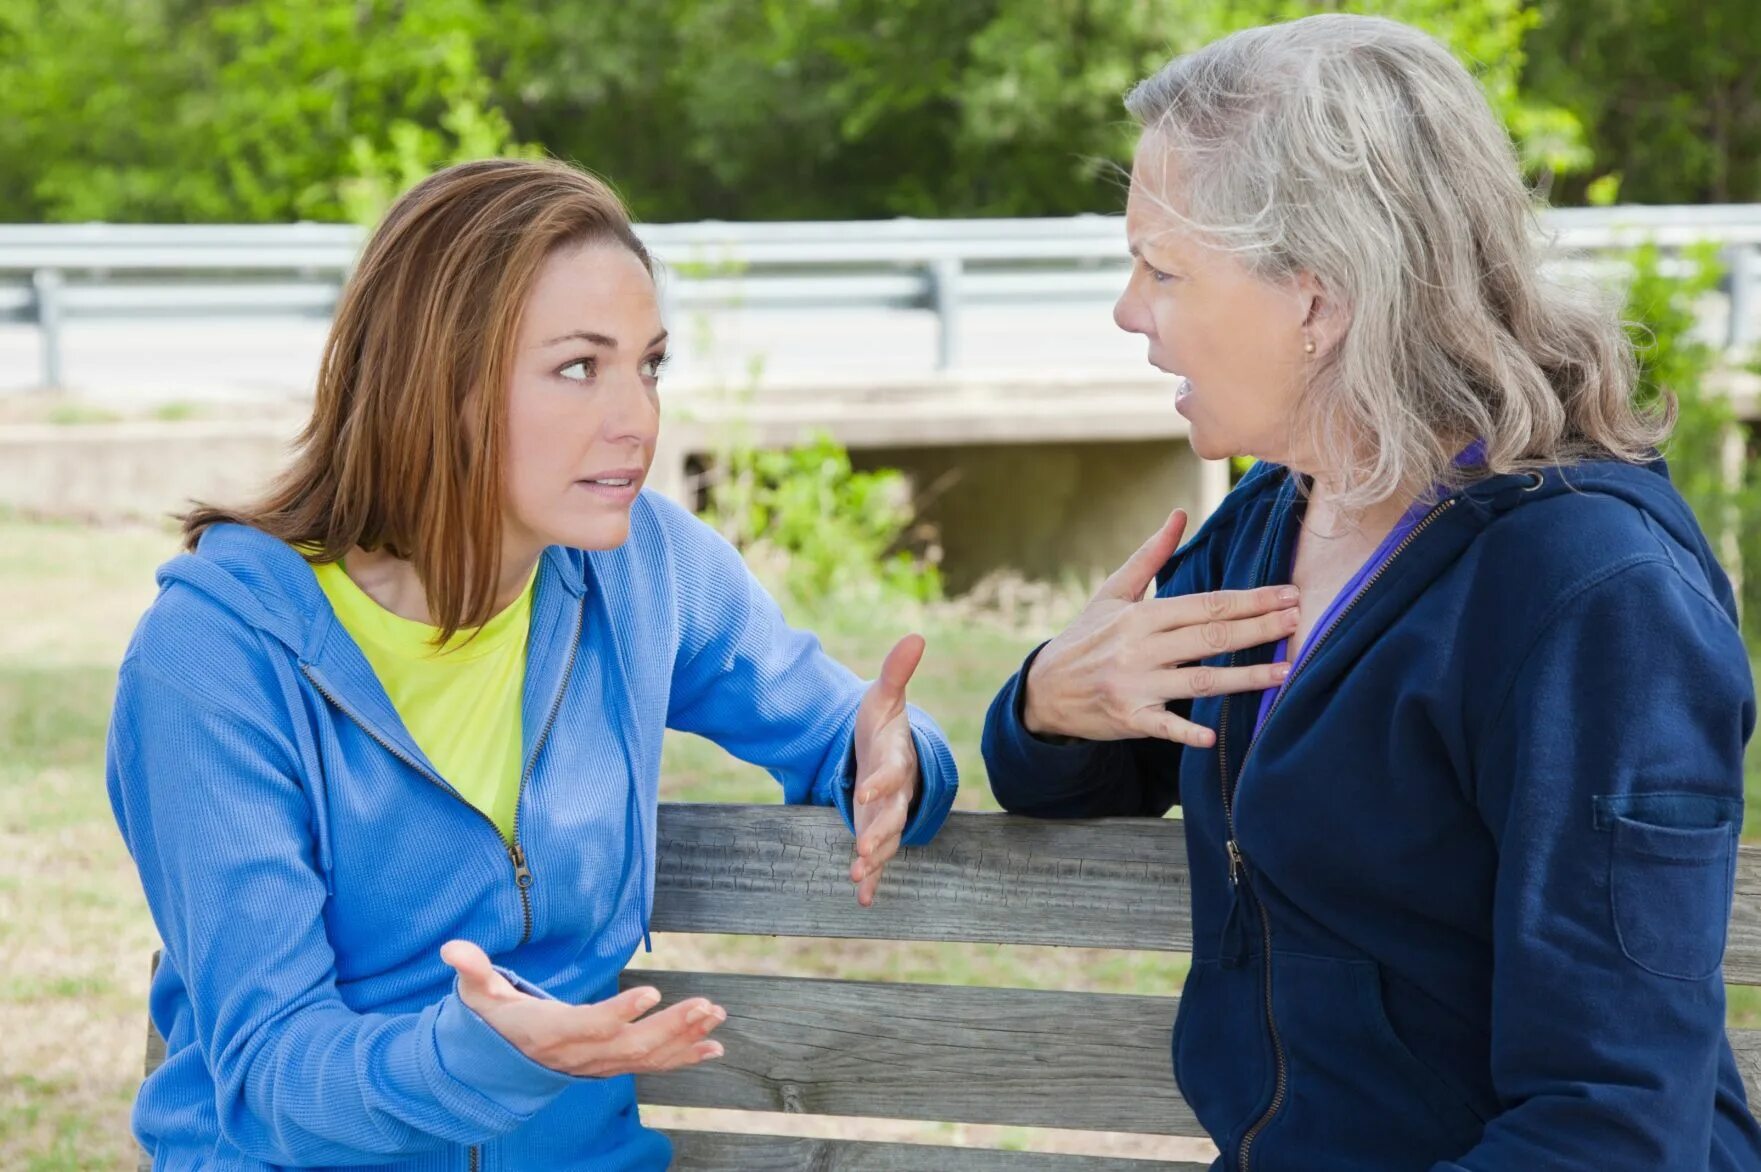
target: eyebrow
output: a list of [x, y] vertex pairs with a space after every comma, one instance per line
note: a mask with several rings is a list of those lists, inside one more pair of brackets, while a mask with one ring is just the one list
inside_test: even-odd
[[[573, 331], [547, 340], [540, 344], [544, 348], [568, 341], [583, 341], [613, 350], [618, 348], [618, 342], [609, 336], [589, 331]], [[658, 345], [669, 337], [668, 331], [663, 330], [648, 342], [644, 349], [648, 349]]]
[[1134, 241], [1128, 241], [1128, 254], [1135, 259], [1142, 259], [1142, 254], [1140, 245]]

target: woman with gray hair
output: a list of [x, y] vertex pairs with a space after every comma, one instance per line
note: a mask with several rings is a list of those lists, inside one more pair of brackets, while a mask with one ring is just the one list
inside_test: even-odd
[[1126, 105], [1142, 125], [1125, 223], [1135, 267], [1114, 316], [1147, 339], [1150, 364], [1182, 377], [1175, 402], [1202, 457], [1257, 456], [1255, 468], [1188, 543], [1178, 510], [1062, 633], [1038, 649], [994, 701], [984, 741], [993, 788], [1005, 809], [1050, 818], [1183, 813], [1191, 880], [1193, 960], [1174, 1031], [1174, 1072], [1228, 1168], [1326, 1170], [1761, 1169], [1761, 1142], [1725, 1032], [1721, 967], [1742, 811], [1743, 750], [1754, 720], [1753, 689], [1729, 583], [1655, 453], [1672, 420], [1634, 407], [1635, 362], [1613, 311], [1549, 285], [1538, 271], [1532, 205], [1506, 137], [1470, 75], [1430, 37], [1388, 20], [1330, 15], [1241, 32], [1175, 61], [1132, 91]]

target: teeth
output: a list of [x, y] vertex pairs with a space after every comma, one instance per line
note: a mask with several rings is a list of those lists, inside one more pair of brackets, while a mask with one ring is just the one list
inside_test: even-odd
[[589, 482], [615, 487], [626, 487], [633, 482], [627, 478], [607, 478], [605, 479], [596, 479]]

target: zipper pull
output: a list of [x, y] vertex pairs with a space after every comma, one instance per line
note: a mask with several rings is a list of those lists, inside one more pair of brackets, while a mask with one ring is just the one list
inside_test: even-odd
[[516, 885], [523, 890], [529, 889], [533, 881], [533, 876], [527, 866], [523, 849], [517, 841], [509, 846], [508, 853], [515, 870]]
[[1226, 846], [1229, 858], [1229, 880], [1232, 888], [1238, 885], [1245, 871], [1244, 857], [1236, 841], [1232, 838], [1227, 841]]

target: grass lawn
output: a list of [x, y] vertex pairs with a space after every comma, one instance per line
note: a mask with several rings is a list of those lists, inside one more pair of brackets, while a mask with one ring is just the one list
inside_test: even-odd
[[[126, 1119], [141, 1069], [147, 960], [156, 942], [131, 864], [114, 828], [103, 785], [103, 743], [115, 664], [136, 617], [153, 596], [152, 568], [173, 550], [166, 531], [41, 524], [0, 519], [0, 702], [0, 1168], [15, 1172], [133, 1167]], [[1184, 957], [1091, 950], [660, 936], [648, 966], [960, 983], [1167, 993], [1177, 991], [1186, 969]], [[960, 806], [992, 809], [977, 746], [988, 699], [1034, 640], [950, 609], [931, 611], [914, 624], [929, 639], [930, 652], [913, 686], [912, 699], [938, 715], [953, 741], [965, 783]], [[691, 737], [668, 739], [663, 793], [670, 800], [775, 801], [777, 788], [768, 776]], [[1191, 1158], [1205, 1150], [1182, 1141], [1095, 1137], [994, 1128], [945, 1127], [937, 1133], [999, 1146]], [[901, 630], [853, 616], [818, 629], [833, 654], [868, 676]], [[1732, 1024], [1761, 1022], [1761, 990], [1732, 990]], [[861, 1133], [880, 1139], [924, 1135], [881, 1122], [860, 1125]], [[697, 1125], [741, 1126], [726, 1113], [714, 1113]], [[1758, 810], [1757, 773], [1750, 770], [1750, 817]], [[654, 1111], [657, 1123], [686, 1119], [689, 1113]]]

